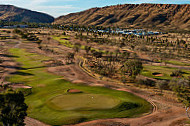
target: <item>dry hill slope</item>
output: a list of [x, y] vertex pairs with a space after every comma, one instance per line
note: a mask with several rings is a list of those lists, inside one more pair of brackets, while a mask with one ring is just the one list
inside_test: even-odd
[[51, 16], [47, 14], [42, 13], [29, 10], [20, 8], [10, 5], [0, 5], [0, 20], [9, 21], [25, 22], [29, 22], [44, 23], [50, 23], [54, 21], [54, 18]]
[[190, 31], [190, 5], [188, 4], [183, 5], [169, 4], [124, 4], [126, 5], [106, 6], [108, 7], [98, 8], [94, 8], [84, 11], [78, 13], [74, 13], [63, 16], [60, 17], [56, 19], [54, 23], [57, 24], [70, 24], [89, 25], [112, 26], [128, 27], [145, 28], [154, 28], [159, 29], [159, 28], [167, 30], [169, 29], [178, 30], [186, 30]]

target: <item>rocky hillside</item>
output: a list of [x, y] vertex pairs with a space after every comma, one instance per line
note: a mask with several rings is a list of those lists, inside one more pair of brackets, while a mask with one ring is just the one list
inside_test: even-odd
[[29, 10], [20, 8], [10, 5], [0, 5], [0, 20], [10, 21], [27, 22], [45, 23], [50, 23], [54, 21], [54, 18], [51, 16], [47, 14], [42, 13]]
[[188, 4], [184, 5], [168, 4], [124, 4], [126, 5], [106, 6], [108, 7], [98, 8], [94, 8], [84, 11], [78, 13], [74, 13], [63, 16], [60, 17], [56, 19], [54, 23], [59, 24], [69, 24], [90, 25], [111, 26], [129, 27], [142, 28], [150, 28], [172, 30], [186, 30], [190, 31], [190, 5]]

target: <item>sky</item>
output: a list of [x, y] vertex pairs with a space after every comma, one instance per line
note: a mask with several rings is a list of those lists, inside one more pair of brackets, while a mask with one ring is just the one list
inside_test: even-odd
[[4, 5], [10, 4], [8, 5], [13, 5], [24, 8], [29, 9], [35, 11], [43, 12], [51, 15], [55, 17], [59, 17], [59, 16], [68, 14], [70, 13], [82, 11], [93, 7], [100, 7], [112, 5], [123, 4], [131, 4], [150, 3], [155, 3], [174, 4], [190, 4], [190, 0], [0, 0], [0, 4], [6, 4]]

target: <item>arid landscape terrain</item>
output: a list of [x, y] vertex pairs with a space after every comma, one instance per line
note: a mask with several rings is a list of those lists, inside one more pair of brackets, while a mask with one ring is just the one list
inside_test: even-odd
[[48, 15], [11, 6], [2, 5], [1, 11], [0, 46], [0, 126], [20, 126], [24, 125], [29, 126], [88, 126], [186, 126], [190, 125], [189, 115], [190, 99], [190, 23], [189, 4], [180, 5], [174, 4], [124, 4], [91, 9], [77, 13], [68, 14], [55, 19]]

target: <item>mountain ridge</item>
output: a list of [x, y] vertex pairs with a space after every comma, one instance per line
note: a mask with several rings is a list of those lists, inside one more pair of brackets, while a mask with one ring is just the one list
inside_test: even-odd
[[189, 30], [190, 32], [190, 4], [150, 4], [145, 3], [141, 4], [129, 4], [117, 5], [93, 8], [79, 12], [61, 16], [55, 19], [54, 24], [70, 24], [87, 25], [108, 26], [121, 27], [125, 27], [146, 28], [164, 29], [181, 30]]
[[54, 17], [49, 15], [49, 14], [44, 13], [40, 12], [34, 11], [27, 9], [22, 8], [14, 6], [15, 5], [0, 5], [0, 20], [7, 21], [24, 22], [28, 22], [45, 23], [52, 23], [54, 21]]

